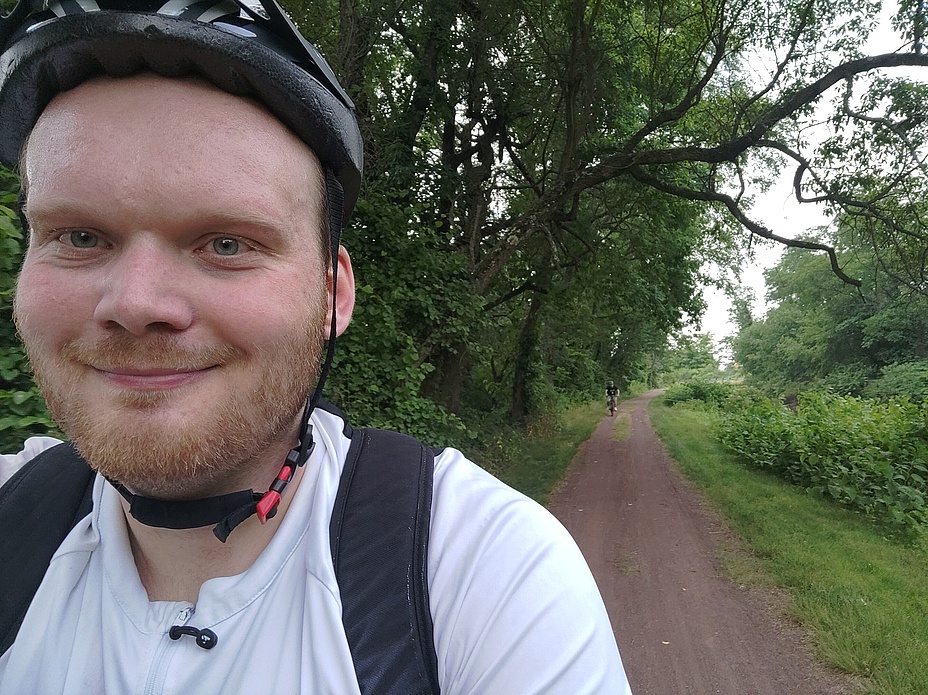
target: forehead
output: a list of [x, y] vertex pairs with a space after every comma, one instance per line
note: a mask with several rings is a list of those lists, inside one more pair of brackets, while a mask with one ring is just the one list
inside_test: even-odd
[[153, 197], [182, 195], [184, 200], [201, 200], [207, 195], [219, 205], [224, 202], [251, 203], [265, 208], [277, 205], [314, 207], [323, 182], [318, 162], [309, 148], [257, 102], [225, 93], [198, 79], [169, 79], [149, 74], [125, 78], [97, 78], [56, 97], [45, 110], [31, 133], [23, 158], [22, 172], [28, 183], [30, 203], [37, 196], [57, 194], [64, 190], [83, 197], [118, 193]]

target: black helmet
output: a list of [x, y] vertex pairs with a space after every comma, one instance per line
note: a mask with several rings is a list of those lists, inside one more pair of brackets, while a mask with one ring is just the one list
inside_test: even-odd
[[360, 189], [363, 154], [362, 140], [353, 111], [353, 104], [318, 51], [304, 39], [274, 0], [257, 0], [254, 8], [239, 0], [23, 0], [0, 23], [0, 162], [15, 167], [23, 143], [52, 97], [98, 75], [123, 76], [146, 70], [168, 77], [200, 76], [226, 92], [259, 100], [313, 150], [321, 162], [330, 185], [337, 180], [344, 195], [338, 222], [350, 216]]

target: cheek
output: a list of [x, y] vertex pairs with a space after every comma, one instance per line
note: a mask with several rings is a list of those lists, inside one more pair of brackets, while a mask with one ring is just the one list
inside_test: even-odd
[[87, 314], [93, 310], [88, 288], [68, 281], [60, 272], [26, 262], [17, 282], [14, 306], [16, 324], [24, 338], [40, 338], [44, 340], [67, 339], [81, 322], [87, 320]]
[[268, 282], [251, 282], [235, 289], [229, 287], [213, 293], [213, 300], [209, 304], [209, 308], [203, 307], [210, 316], [209, 323], [216, 327], [222, 326], [223, 339], [233, 343], [258, 347], [276, 345], [290, 340], [322, 325], [325, 319], [327, 295], [325, 286], [321, 281], [309, 287], [306, 282], [304, 274], [286, 279], [276, 278]]

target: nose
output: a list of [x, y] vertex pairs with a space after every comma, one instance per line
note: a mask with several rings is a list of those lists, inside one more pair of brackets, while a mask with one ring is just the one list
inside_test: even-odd
[[105, 265], [102, 291], [94, 313], [94, 320], [108, 327], [117, 325], [134, 335], [141, 335], [153, 331], [181, 331], [191, 326], [195, 313], [187, 295], [191, 287], [185, 276], [183, 259], [170, 249], [159, 248], [156, 243], [138, 243], [124, 246], [118, 254]]

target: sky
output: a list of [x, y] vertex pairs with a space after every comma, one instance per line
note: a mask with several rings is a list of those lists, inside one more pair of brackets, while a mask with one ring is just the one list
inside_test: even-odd
[[[785, 168], [777, 182], [767, 193], [758, 197], [750, 214], [753, 219], [781, 236], [792, 237], [829, 222], [817, 204], [799, 204], [792, 194], [792, 180], [794, 168]], [[752, 312], [756, 318], [762, 316], [767, 311], [766, 292], [763, 275], [764, 270], [775, 266], [785, 249], [782, 245], [763, 242], [757, 245], [754, 262], [742, 269], [742, 281], [752, 292], [754, 298]], [[702, 318], [702, 332], [711, 334], [718, 349], [725, 338], [737, 332], [730, 316], [731, 302], [723, 293], [712, 288], [703, 288], [703, 294], [708, 307]], [[890, 27], [889, 18], [896, 9], [898, 5], [890, 0], [883, 3], [880, 25], [863, 49], [866, 54], [887, 53], [898, 49], [902, 44], [902, 39]], [[728, 357], [719, 349], [716, 356], [724, 362]]]
[[[778, 235], [791, 238], [813, 228], [829, 224], [829, 218], [824, 215], [819, 204], [799, 204], [795, 199], [792, 189], [793, 169], [788, 169], [763, 197], [759, 197], [752, 210], [751, 217]], [[752, 291], [754, 299], [751, 313], [756, 317], [761, 317], [768, 310], [763, 272], [778, 262], [786, 247], [759, 239], [755, 247], [755, 261], [741, 269], [741, 282]], [[703, 288], [703, 295], [708, 307], [702, 318], [702, 332], [711, 333], [715, 344], [719, 345], [724, 338], [735, 333], [736, 328], [730, 317], [731, 302], [722, 292], [713, 288]]]

